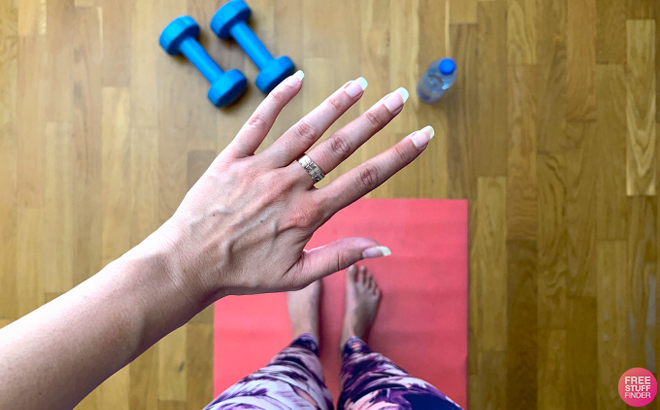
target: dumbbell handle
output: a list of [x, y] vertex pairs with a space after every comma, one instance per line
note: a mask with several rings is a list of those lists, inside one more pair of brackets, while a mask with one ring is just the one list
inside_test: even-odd
[[272, 56], [252, 30], [244, 21], [239, 21], [234, 24], [230, 30], [230, 34], [248, 55], [259, 69], [263, 69], [269, 62], [273, 60]]
[[180, 53], [184, 55], [204, 76], [212, 85], [214, 83], [225, 73], [208, 54], [196, 39], [192, 38], [188, 38], [183, 40], [179, 47]]

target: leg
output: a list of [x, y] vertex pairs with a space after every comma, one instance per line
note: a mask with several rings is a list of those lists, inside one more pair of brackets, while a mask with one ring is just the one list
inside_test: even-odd
[[372, 408], [385, 409], [393, 408], [400, 409], [446, 409], [457, 410], [461, 408], [431, 385], [422, 380], [413, 377], [381, 354], [372, 352], [363, 340], [367, 338], [369, 330], [377, 314], [381, 296], [381, 292], [372, 276], [367, 272], [364, 266], [359, 271], [354, 265], [347, 270], [346, 310], [340, 347], [343, 360], [341, 375], [342, 392], [338, 404], [338, 410], [349, 409], [357, 409], [364, 410]]
[[206, 410], [245, 409], [276, 409], [280, 410], [311, 409], [329, 410], [333, 408], [332, 399], [325, 383], [318, 355], [318, 301], [320, 294], [320, 282], [316, 282], [301, 291], [288, 293], [288, 302], [289, 312], [292, 323], [294, 341], [271, 360], [267, 366], [248, 376], [224, 392], [204, 409]]

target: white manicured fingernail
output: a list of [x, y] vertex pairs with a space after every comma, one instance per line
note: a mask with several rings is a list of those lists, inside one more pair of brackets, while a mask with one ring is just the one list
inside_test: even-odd
[[299, 70], [291, 76], [287, 82], [288, 85], [294, 86], [301, 82], [304, 77], [304, 72], [301, 70]]
[[421, 148], [425, 146], [430, 140], [434, 135], [434, 128], [429, 125], [414, 133], [410, 137], [412, 141], [417, 148]]
[[357, 96], [360, 93], [366, 88], [368, 84], [366, 80], [361, 77], [356, 80], [350, 82], [347, 86], [345, 90], [348, 95], [353, 98]]
[[362, 252], [362, 257], [365, 259], [369, 258], [373, 258], [387, 256], [391, 255], [391, 251], [387, 247], [381, 246], [377, 247], [368, 248]]
[[389, 111], [393, 113], [401, 107], [405, 103], [409, 96], [408, 92], [405, 88], [401, 87], [396, 90], [388, 95], [384, 100], [384, 104]]
[[402, 96], [404, 104], [406, 102], [409, 97], [409, 92], [403, 87], [401, 87], [394, 91], [394, 92], [398, 93]]

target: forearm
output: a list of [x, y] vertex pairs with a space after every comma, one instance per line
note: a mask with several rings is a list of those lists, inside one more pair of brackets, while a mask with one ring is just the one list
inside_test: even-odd
[[58, 298], [0, 330], [0, 408], [43, 409], [71, 409], [103, 381], [135, 358], [158, 340], [182, 325], [205, 307], [205, 303], [181, 283], [174, 280], [165, 254], [154, 249], [145, 251], [146, 246], [141, 249], [133, 249], [92, 277]]

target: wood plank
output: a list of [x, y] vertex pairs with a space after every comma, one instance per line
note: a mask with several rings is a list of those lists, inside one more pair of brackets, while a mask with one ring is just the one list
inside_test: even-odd
[[568, 302], [569, 314], [566, 331], [567, 385], [567, 400], [565, 408], [572, 409], [593, 409], [597, 407], [597, 379], [598, 375], [597, 336], [597, 313], [596, 300], [592, 298], [570, 298]]
[[449, 0], [450, 18], [450, 22], [453, 24], [476, 23], [477, 19], [477, 8], [478, 0]]
[[564, 329], [539, 330], [538, 343], [538, 410], [552, 410], [565, 408], [567, 395], [566, 330]]
[[651, 20], [628, 20], [627, 25], [627, 125], [628, 129], [627, 144], [627, 195], [656, 195], [656, 125], [655, 66], [655, 22]]
[[567, 287], [569, 295], [592, 297], [596, 295], [596, 277], [597, 273], [596, 246], [597, 215], [596, 194], [598, 159], [597, 154], [597, 138], [595, 122], [584, 123], [570, 122], [567, 132], [568, 137], [578, 148], [567, 150], [567, 191], [566, 214], [568, 241], [568, 276]]
[[47, 7], [46, 0], [23, 0], [19, 1], [15, 1], [18, 7], [18, 32], [19, 36], [42, 36], [46, 34], [47, 22]]
[[97, 389], [97, 397], [98, 401], [97, 410], [129, 409], [130, 372], [130, 363], [115, 373], [103, 382]]
[[420, 69], [419, 65], [420, 29], [419, 8], [421, 0], [410, 0], [405, 2], [397, 1], [390, 2], [390, 60], [389, 64], [390, 74], [390, 90], [394, 90], [400, 87], [405, 87], [413, 97], [408, 99], [402, 112], [387, 127], [389, 132], [396, 132], [406, 135], [420, 128], [417, 116], [417, 107], [421, 103], [419, 99], [414, 97], [417, 82], [419, 78]]
[[146, 39], [164, 28], [156, 24], [155, 2], [149, 1], [135, 1], [131, 16], [132, 16], [130, 52], [130, 73], [131, 123], [133, 127], [156, 127], [158, 123], [158, 98], [159, 94], [158, 89], [159, 78], [156, 72], [156, 63], [159, 57], [163, 59], [169, 58], [164, 51]]
[[[292, 0], [284, 2], [275, 1], [273, 5], [274, 25], [274, 32], [277, 39], [273, 52], [289, 56], [297, 66], [298, 69], [305, 69], [301, 65], [303, 62], [304, 51], [303, 46], [304, 39], [303, 38], [304, 27], [303, 20], [303, 0]], [[300, 94], [290, 102], [283, 110], [280, 114], [270, 133], [273, 139], [278, 138], [296, 122], [303, 116], [303, 99]], [[371, 87], [374, 78], [370, 77], [369, 82]], [[367, 72], [361, 75], [368, 77]]]
[[132, 362], [130, 366], [130, 377], [129, 410], [158, 410], [158, 361], [159, 355], [158, 353], [159, 345], [157, 344], [150, 348]]
[[537, 132], [537, 145], [539, 150], [546, 151], [558, 151], [566, 146], [567, 77], [567, 68], [566, 43], [562, 36], [549, 39], [540, 39], [538, 44], [536, 78]]
[[540, 153], [537, 158], [538, 176], [539, 216], [538, 250], [539, 254], [538, 305], [538, 321], [540, 329], [565, 328], [567, 317], [566, 292], [568, 271], [568, 244], [566, 207], [568, 183], [566, 156], [564, 153]]
[[[198, 100], [192, 104], [199, 108], [199, 102], [211, 105], [206, 98], [208, 83], [204, 84], [204, 88], [189, 86], [199, 80], [200, 74], [194, 66], [186, 61], [164, 55], [168, 58], [159, 58], [157, 66], [157, 75], [159, 79], [158, 90], [159, 117], [158, 154], [159, 165], [158, 169], [159, 197], [158, 222], [162, 223], [171, 217], [180, 204], [186, 193], [186, 167], [188, 143], [187, 139], [190, 134], [190, 125], [188, 107], [190, 101]], [[179, 0], [174, 6], [181, 7], [186, 3]]]
[[58, 1], [47, 1], [47, 18], [48, 34], [46, 38], [46, 69], [43, 74], [47, 77], [44, 80], [46, 85], [42, 97], [45, 101], [45, 119], [51, 121], [70, 122], [72, 118], [72, 104], [73, 92], [72, 81], [73, 45], [74, 27], [72, 23], [74, 19], [74, 7], [73, 0], [62, 0]]
[[187, 350], [188, 370], [187, 379], [188, 383], [187, 390], [187, 400], [188, 410], [202, 409], [210, 403], [214, 399], [213, 384], [213, 324], [212, 322], [204, 324], [194, 324], [192, 323], [187, 325]]
[[44, 207], [45, 181], [45, 149], [44, 130], [45, 126], [43, 101], [39, 97], [45, 88], [44, 74], [46, 68], [45, 39], [41, 37], [23, 37], [19, 39], [18, 50], [18, 69], [17, 88], [22, 91], [17, 94], [17, 144], [18, 151], [17, 174], [18, 198], [20, 206], [36, 208]]
[[[134, 9], [134, 2], [139, 4], [140, 0], [125, 0], [121, 1], [103, 0], [103, 75], [102, 82], [104, 86], [123, 87], [129, 86], [131, 82], [132, 30], [132, 13]], [[157, 47], [154, 41], [151, 45], [154, 49]]]
[[628, 331], [627, 338], [627, 367], [644, 367], [655, 373], [656, 367], [655, 347], [656, 343], [656, 303], [657, 287], [656, 283], [658, 250], [657, 229], [657, 202], [655, 198], [635, 197], [629, 199], [629, 207], [630, 211], [627, 254], [628, 263], [626, 279], [626, 304], [627, 310], [626, 314]]
[[594, 74], [596, 59], [594, 46], [596, 39], [596, 5], [595, 0], [572, 0], [567, 2], [567, 26], [566, 30], [567, 48], [567, 103], [566, 112], [568, 120], [580, 121], [595, 120], [595, 99]]
[[451, 47], [458, 72], [464, 74], [458, 75], [455, 83], [446, 96], [447, 115], [448, 119], [447, 153], [447, 197], [452, 198], [468, 198], [473, 199], [477, 197], [477, 180], [475, 170], [472, 165], [478, 158], [474, 145], [475, 135], [479, 132], [477, 111], [478, 106], [477, 63], [476, 53], [469, 51], [476, 49], [478, 42], [478, 25], [450, 25]]
[[111, 262], [131, 248], [131, 205], [133, 201], [131, 197], [131, 189], [127, 182], [131, 180], [131, 141], [130, 118], [130, 102], [129, 91], [127, 87], [103, 87], [102, 141], [102, 202], [103, 206], [102, 247], [103, 266]]
[[491, 350], [504, 351], [507, 346], [507, 291], [506, 206], [506, 179], [502, 177], [484, 177], [478, 179], [477, 220], [475, 239], [472, 246], [470, 258], [472, 276], [470, 281], [474, 286], [478, 286], [478, 294], [476, 307], [478, 311], [477, 333], [478, 337], [478, 350], [483, 351]]
[[[425, 104], [420, 102], [415, 108], [418, 128], [428, 125], [433, 126], [435, 133], [433, 140], [433, 144], [429, 144], [424, 154], [411, 164], [410, 171], [415, 173], [418, 184], [418, 190], [417, 195], [423, 195], [432, 198], [447, 198], [448, 176], [447, 168], [448, 160], [448, 140], [449, 134], [447, 112], [448, 114], [448, 102], [446, 94], [437, 104]], [[449, 55], [449, 17], [446, 13], [448, 4], [446, 0], [420, 0], [419, 43], [419, 53], [418, 60], [420, 73], [429, 66], [431, 57]], [[456, 88], [452, 87], [447, 92], [452, 94], [456, 92]]]
[[18, 4], [12, 0], [8, 2], [4, 2], [0, 7], [0, 35], [3, 44], [9, 44], [16, 41], [18, 36]]
[[479, 2], [477, 19], [479, 28], [478, 56], [477, 60], [478, 70], [478, 122], [479, 126], [474, 148], [479, 159], [472, 164], [478, 176], [497, 176], [506, 175], [506, 165], [507, 106], [502, 102], [507, 100], [507, 84], [505, 80], [507, 76], [506, 31], [506, 2], [501, 1]]
[[134, 200], [130, 216], [130, 246], [135, 246], [159, 227], [158, 210], [159, 180], [158, 173], [159, 161], [158, 156], [159, 134], [156, 128], [140, 128], [131, 129], [130, 153], [131, 157], [130, 172], [131, 180], [131, 190], [130, 197]]
[[40, 256], [46, 233], [43, 226], [44, 216], [44, 209], [34, 208], [19, 208], [18, 212], [17, 249], [16, 271], [17, 319], [36, 309], [45, 303], [44, 274], [44, 262]]
[[477, 377], [478, 382], [474, 386], [475, 389], [470, 391], [468, 395], [469, 402], [467, 408], [484, 409], [501, 409], [506, 408], [508, 399], [507, 394], [507, 371], [502, 369], [507, 369], [507, 363], [506, 352], [492, 351], [479, 352], [479, 361], [480, 373]]
[[46, 182], [44, 220], [45, 231], [49, 233], [51, 239], [44, 242], [44, 252], [41, 257], [48, 261], [44, 267], [45, 291], [65, 293], [73, 287], [73, 205], [72, 201], [73, 187], [72, 179], [73, 147], [73, 124], [67, 123], [47, 122], [46, 127]]
[[598, 292], [597, 309], [598, 331], [598, 360], [599, 366], [597, 394], [599, 410], [620, 408], [621, 400], [617, 389], [619, 378], [627, 369], [627, 313], [628, 309], [626, 276], [620, 273], [627, 271], [627, 241], [598, 241]]
[[536, 144], [535, 68], [530, 66], [509, 66], [508, 75], [508, 120], [507, 171], [507, 239], [536, 239], [538, 229], [537, 225], [538, 215], [537, 203]]
[[188, 367], [186, 345], [187, 347], [187, 327], [191, 325], [183, 325], [160, 340], [158, 352], [159, 356], [158, 385], [158, 396], [159, 400], [172, 400], [185, 401], [187, 397], [187, 379]]
[[625, 69], [623, 65], [597, 65], [595, 82], [596, 88], [597, 115], [596, 132], [601, 143], [597, 144], [599, 161], [602, 165], [598, 167], [597, 200], [597, 227], [599, 239], [625, 239], [627, 222], [626, 183], [626, 155], [627, 133], [625, 112], [626, 108], [626, 82]]
[[[626, 60], [626, 5], [624, 1], [618, 0], [596, 0], [597, 21], [596, 34], [596, 62], [599, 64], [625, 64]], [[595, 101], [598, 103], [598, 96]]]
[[17, 113], [17, 80], [18, 60], [17, 11], [12, 4], [10, 8], [0, 6], [0, 34], [7, 34], [0, 37], [0, 171], [3, 181], [0, 185], [0, 243], [4, 244], [0, 248], [0, 318], [11, 320], [15, 319], [17, 315], [16, 277], [17, 215], [17, 162], [18, 158]]
[[508, 284], [507, 295], [507, 342], [507, 409], [532, 409], [537, 407], [537, 379], [538, 375], [537, 366], [537, 284], [538, 254], [536, 241], [530, 240], [516, 240], [507, 242], [507, 280]]
[[83, 281], [101, 269], [102, 255], [102, 227], [103, 219], [101, 214], [102, 180], [102, 106], [101, 69], [102, 57], [101, 19], [99, 8], [76, 8], [75, 13], [75, 22], [73, 84], [74, 90], [73, 102], [74, 106], [73, 140], [74, 148], [73, 179], [74, 227], [74, 285]]
[[536, 0], [508, 0], [507, 21], [507, 38], [508, 60], [508, 64], [536, 64], [536, 52], [537, 40], [536, 31], [537, 23]]
[[657, 14], [656, 10], [657, 2], [653, 0], [626, 0], [627, 8], [627, 19], [654, 19]]

